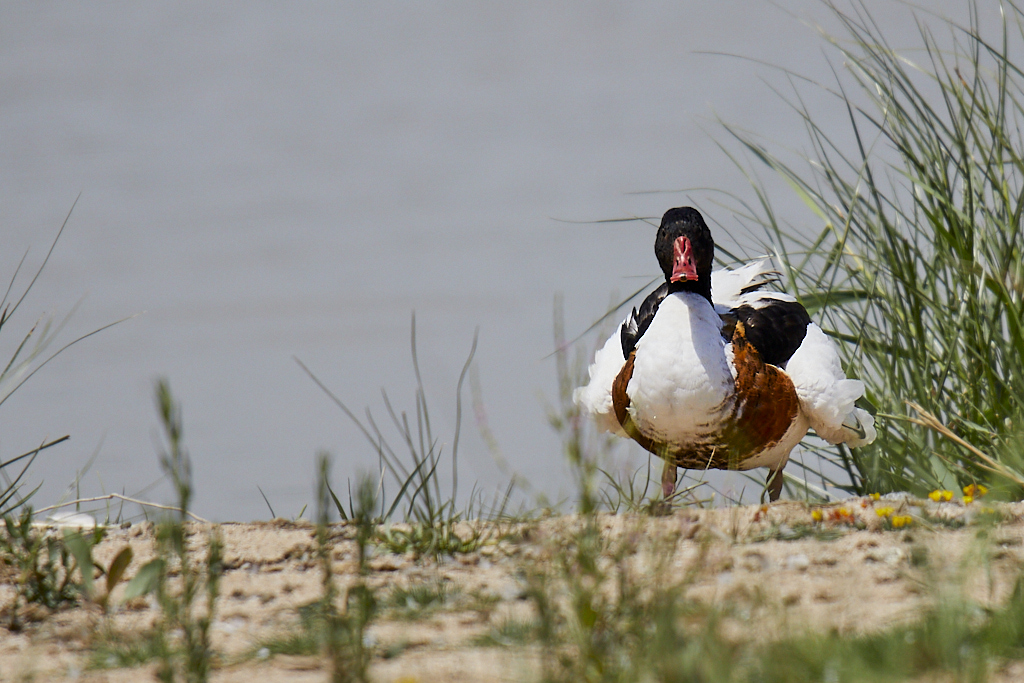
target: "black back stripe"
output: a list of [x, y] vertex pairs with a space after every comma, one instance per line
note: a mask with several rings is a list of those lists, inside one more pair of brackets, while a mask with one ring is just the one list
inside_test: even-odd
[[639, 311], [634, 307], [630, 316], [621, 326], [620, 337], [624, 358], [628, 358], [630, 354], [635, 348], [637, 343], [649, 327], [661, 303], [671, 292], [680, 290], [678, 286], [665, 282], [647, 296], [641, 305]]
[[[748, 340], [760, 355], [763, 362], [782, 367], [802, 344], [810, 318], [803, 306], [797, 302], [766, 297], [759, 300], [759, 306], [743, 305], [731, 309], [723, 318], [726, 326], [722, 333], [730, 342], [735, 319], [743, 322]], [[624, 358], [628, 358], [640, 339], [649, 327], [662, 301], [670, 294], [680, 291], [687, 291], [692, 283], [674, 283], [664, 282], [647, 296], [638, 310], [634, 307], [630, 316], [621, 326], [620, 339]], [[771, 280], [762, 280], [751, 284], [742, 291], [749, 292], [769, 284]]]
[[731, 309], [730, 314], [743, 323], [747, 339], [760, 355], [763, 362], [780, 367], [784, 366], [803, 342], [811, 318], [802, 305], [797, 302], [767, 298], [757, 307], [744, 305]]

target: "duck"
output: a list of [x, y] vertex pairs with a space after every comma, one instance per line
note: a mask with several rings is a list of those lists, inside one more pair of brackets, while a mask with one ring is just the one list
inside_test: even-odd
[[765, 489], [771, 502], [778, 500], [783, 488], [782, 471], [795, 447], [810, 430], [825, 441], [857, 448], [871, 443], [877, 437], [872, 414], [855, 405], [866, 391], [862, 380], [846, 378], [836, 344], [811, 319], [805, 308], [791, 295], [765, 288], [779, 279], [767, 258], [730, 270], [712, 270], [716, 245], [701, 213], [692, 207], [677, 207], [664, 213], [655, 241], [655, 254], [665, 279], [598, 349], [588, 370], [589, 382], [573, 391], [574, 403], [602, 430], [627, 437], [663, 460], [662, 495], [667, 501], [675, 492], [678, 468], [741, 470], [768, 467]]

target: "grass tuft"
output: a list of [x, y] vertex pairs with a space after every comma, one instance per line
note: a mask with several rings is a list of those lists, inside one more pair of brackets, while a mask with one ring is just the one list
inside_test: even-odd
[[[393, 552], [409, 552], [436, 557], [474, 551], [485, 539], [477, 534], [478, 526], [469, 526], [470, 536], [456, 534], [456, 526], [462, 519], [484, 516], [494, 519], [502, 517], [512, 493], [512, 485], [487, 508], [482, 493], [474, 487], [466, 507], [460, 510], [457, 505], [458, 485], [458, 459], [462, 412], [462, 388], [476, 350], [477, 340], [476, 334], [457, 383], [455, 428], [451, 443], [451, 483], [442, 489], [442, 458], [444, 446], [432, 430], [426, 394], [419, 367], [416, 339], [415, 315], [412, 317], [411, 354], [416, 383], [413, 422], [406, 412], [397, 412], [386, 391], [381, 390], [386, 411], [401, 444], [394, 446], [367, 408], [364, 421], [352, 411], [305, 365], [297, 359], [298, 364], [358, 428], [377, 454], [380, 467], [380, 479], [376, 493], [379, 509], [374, 515], [375, 522], [386, 523], [397, 513], [411, 526], [411, 530], [387, 529], [377, 535], [377, 541]], [[327, 491], [337, 513], [345, 520], [352, 518], [354, 506], [350, 489], [347, 507], [327, 483]], [[390, 502], [386, 502], [385, 481], [389, 477], [399, 489]]]
[[[813, 214], [816, 230], [795, 229], [780, 222], [762, 185], [755, 181], [756, 205], [744, 204], [740, 214], [767, 234], [789, 290], [824, 321], [829, 335], [843, 342], [848, 372], [867, 381], [869, 402], [878, 407], [879, 438], [872, 447], [829, 452], [850, 480], [838, 484], [856, 494], [905, 490], [921, 495], [931, 489], [961, 487], [982, 481], [1016, 500], [1024, 496], [1024, 459], [1020, 449], [1024, 406], [1024, 236], [1020, 225], [1024, 206], [1024, 73], [1015, 54], [1024, 38], [1020, 9], [1012, 2], [1002, 3], [1002, 25], [982, 31], [977, 3], [971, 2], [968, 26], [943, 18], [936, 33], [933, 23], [919, 22], [919, 49], [913, 53], [897, 51], [863, 4], [853, 3], [847, 11], [827, 1], [844, 34], [824, 36], [844, 63], [835, 85], [811, 85], [832, 96], [847, 116], [839, 119], [818, 118], [805, 103], [796, 84], [789, 103], [805, 125], [812, 152], [808, 157], [792, 163], [750, 133], [726, 126], [745, 151], [783, 179]], [[852, 147], [839, 141], [852, 133]]]
[[[156, 401], [166, 443], [159, 457], [161, 466], [173, 484], [178, 503], [175, 513], [160, 521], [156, 528], [156, 557], [138, 570], [125, 589], [125, 601], [153, 592], [161, 610], [154, 630], [137, 638], [128, 638], [126, 648], [116, 645], [121, 635], [108, 633], [92, 662], [97, 666], [117, 665], [121, 661], [139, 664], [147, 658], [159, 659], [155, 677], [166, 683], [181, 680], [191, 683], [203, 683], [208, 680], [218, 657], [212, 646], [211, 629], [215, 616], [221, 578], [224, 572], [223, 557], [224, 547], [219, 528], [215, 525], [207, 534], [205, 556], [199, 559], [190, 543], [191, 529], [187, 527], [192, 490], [191, 462], [183, 443], [183, 424], [180, 405], [174, 399], [167, 381], [162, 379], [156, 385]], [[205, 605], [200, 606], [200, 598], [205, 598]]]
[[333, 577], [329, 522], [333, 495], [329, 490], [329, 457], [322, 453], [318, 458], [317, 494], [317, 551], [322, 573], [323, 595], [317, 606], [315, 621], [308, 622], [315, 628], [323, 652], [330, 664], [330, 680], [334, 683], [353, 681], [366, 682], [372, 653], [367, 644], [367, 631], [378, 611], [377, 597], [364, 580], [368, 572], [367, 559], [367, 548], [375, 526], [372, 516], [376, 507], [374, 480], [367, 476], [361, 478], [357, 485], [357, 504], [353, 510], [356, 533], [358, 565], [358, 579], [344, 593], [341, 599], [345, 612], [338, 611], [338, 591]]
[[[20, 606], [34, 604], [51, 611], [75, 603], [82, 592], [82, 586], [73, 579], [77, 563], [75, 556], [61, 538], [32, 525], [32, 508], [25, 506], [19, 516], [9, 512], [3, 518], [3, 528], [0, 532], [0, 570], [8, 570], [14, 576], [15, 598], [9, 610], [7, 627], [12, 631], [20, 631], [23, 626]], [[95, 533], [102, 538], [102, 528]]]
[[395, 587], [388, 595], [387, 602], [399, 617], [412, 620], [419, 620], [436, 611], [444, 609], [459, 597], [460, 592], [459, 588], [443, 581], [434, 581], [413, 584], [407, 587]]
[[[73, 310], [55, 326], [52, 319], [44, 316], [36, 321], [25, 335], [14, 340], [14, 349], [7, 363], [0, 370], [0, 407], [37, 372], [66, 350], [83, 340], [116, 325], [133, 316], [108, 324], [74, 339], [47, 356], [46, 351], [56, 340], [73, 314]], [[67, 440], [68, 435], [54, 440], [43, 439], [38, 448], [6, 461], [0, 460], [0, 515], [6, 515], [26, 503], [40, 487], [22, 493], [23, 477], [40, 452]], [[20, 294], [11, 295], [28, 252], [22, 258], [15, 270], [0, 301], [0, 342], [6, 343], [5, 327], [9, 324], [44, 270], [66, 227], [77, 203], [77, 197], [48, 249], [43, 261]], [[17, 463], [22, 463], [20, 471], [12, 478], [10, 472]]]

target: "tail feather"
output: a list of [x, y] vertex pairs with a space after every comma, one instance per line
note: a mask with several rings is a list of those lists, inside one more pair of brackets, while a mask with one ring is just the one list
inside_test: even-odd
[[777, 273], [773, 270], [771, 260], [767, 257], [732, 270], [715, 270], [711, 275], [713, 303], [727, 309], [735, 305], [743, 294], [763, 287], [778, 279]]
[[594, 361], [589, 368], [590, 383], [574, 390], [573, 395], [574, 402], [585, 413], [592, 417], [599, 428], [608, 432], [624, 434], [615, 415], [611, 392], [613, 381], [625, 362], [618, 332], [611, 336], [602, 348], [597, 351]]
[[842, 442], [851, 447], [858, 447], [872, 443], [877, 435], [874, 425], [874, 417], [865, 410], [855, 407], [842, 424], [844, 435]]
[[786, 365], [785, 370], [793, 381], [804, 412], [811, 426], [820, 437], [833, 444], [845, 443], [851, 446], [862, 446], [872, 442], [876, 436], [873, 417], [865, 411], [855, 407], [855, 401], [865, 394], [863, 381], [845, 378], [836, 346], [816, 324], [810, 323], [804, 341]]

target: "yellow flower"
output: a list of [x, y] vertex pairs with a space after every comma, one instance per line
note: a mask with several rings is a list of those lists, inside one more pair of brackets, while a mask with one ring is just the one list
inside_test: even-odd
[[894, 507], [885, 506], [887, 507], [877, 508], [875, 511], [878, 516], [883, 517], [888, 517], [892, 515], [894, 511]]
[[816, 522], [821, 522], [823, 519], [823, 514], [820, 509], [816, 509], [811, 512], [812, 519]]
[[969, 504], [973, 502], [973, 496], [969, 495], [964, 495], [963, 500], [964, 504]]
[[878, 493], [873, 493], [869, 496], [873, 501], [878, 501], [880, 498], [880, 494]]
[[966, 503], [967, 498], [982, 497], [989, 491], [985, 486], [978, 484], [971, 484], [963, 488], [964, 497]]
[[904, 526], [909, 526], [913, 521], [912, 517], [907, 515], [899, 516], [901, 515], [897, 515], [892, 517], [890, 521], [893, 528], [900, 528]]
[[929, 493], [929, 498], [933, 501], [937, 502], [942, 501], [949, 501], [952, 499], [953, 495], [952, 491], [948, 490], [935, 490]]

